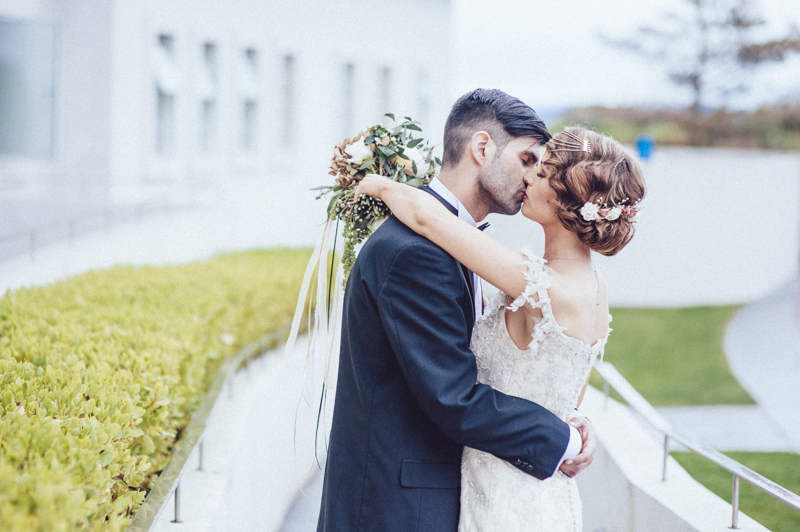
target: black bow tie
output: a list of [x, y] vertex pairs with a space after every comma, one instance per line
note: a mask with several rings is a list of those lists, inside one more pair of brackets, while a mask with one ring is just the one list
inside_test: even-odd
[[490, 224], [487, 222], [476, 227], [481, 231], [484, 231]]

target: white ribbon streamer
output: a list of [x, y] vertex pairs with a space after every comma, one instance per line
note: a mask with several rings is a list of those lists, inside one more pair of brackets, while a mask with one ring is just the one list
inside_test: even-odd
[[[308, 345], [302, 383], [301, 401], [312, 407], [317, 401], [322, 386], [329, 390], [335, 389], [337, 377], [341, 335], [341, 326], [343, 306], [344, 265], [339, 260], [333, 280], [329, 279], [328, 254], [332, 245], [332, 239], [336, 238], [336, 226], [329, 220], [324, 226], [321, 239], [313, 251], [306, 268], [283, 357], [288, 360], [294, 348], [304, 314], [307, 299], [312, 288], [312, 280], [316, 283], [313, 299], [310, 303], [313, 307], [313, 321], [310, 311], [308, 317]], [[330, 303], [328, 307], [330, 293]]]

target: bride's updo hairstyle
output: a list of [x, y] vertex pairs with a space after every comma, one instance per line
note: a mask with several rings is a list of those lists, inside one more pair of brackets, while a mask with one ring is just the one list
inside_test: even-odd
[[546, 144], [547, 150], [541, 164], [549, 170], [549, 183], [557, 196], [555, 213], [565, 228], [575, 232], [583, 243], [596, 252], [608, 256], [615, 255], [633, 238], [634, 232], [636, 204], [645, 197], [646, 189], [641, 166], [618, 142], [609, 137], [578, 127], [570, 127], [557, 134]]

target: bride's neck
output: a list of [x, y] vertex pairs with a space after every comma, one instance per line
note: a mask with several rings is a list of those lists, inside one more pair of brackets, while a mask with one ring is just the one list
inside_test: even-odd
[[545, 236], [545, 247], [543, 255], [544, 259], [548, 260], [556, 258], [582, 261], [587, 263], [591, 263], [591, 253], [590, 248], [580, 241], [576, 233], [568, 230], [559, 223], [544, 228]]

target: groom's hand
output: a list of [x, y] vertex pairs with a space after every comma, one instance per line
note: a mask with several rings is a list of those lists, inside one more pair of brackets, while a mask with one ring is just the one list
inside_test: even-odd
[[590, 421], [586, 418], [578, 415], [567, 422], [578, 430], [582, 439], [582, 447], [580, 453], [573, 458], [563, 462], [559, 468], [563, 473], [570, 477], [573, 477], [585, 469], [592, 463], [596, 447], [595, 433]]

